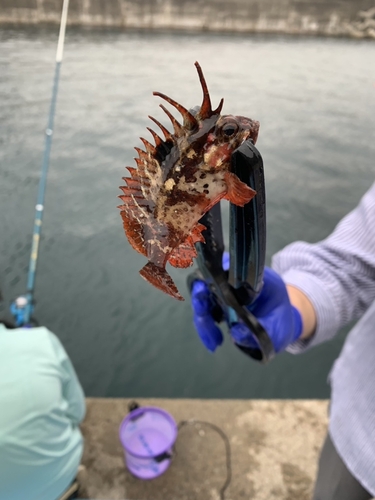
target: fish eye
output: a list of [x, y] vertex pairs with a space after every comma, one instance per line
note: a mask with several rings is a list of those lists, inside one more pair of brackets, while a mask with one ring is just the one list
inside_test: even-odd
[[225, 135], [229, 137], [232, 136], [237, 133], [238, 129], [239, 129], [238, 125], [234, 122], [230, 122], [230, 123], [225, 124], [222, 129], [222, 130], [224, 134]]

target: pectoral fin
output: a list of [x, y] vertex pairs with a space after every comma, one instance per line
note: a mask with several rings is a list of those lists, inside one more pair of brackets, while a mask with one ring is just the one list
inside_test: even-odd
[[226, 172], [224, 178], [226, 184], [228, 189], [226, 194], [223, 198], [229, 201], [235, 205], [243, 207], [246, 204], [256, 195], [256, 191], [248, 186], [237, 177], [234, 173], [230, 172]]

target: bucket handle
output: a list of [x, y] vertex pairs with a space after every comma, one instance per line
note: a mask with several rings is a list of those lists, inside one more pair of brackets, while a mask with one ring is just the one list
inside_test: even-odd
[[130, 413], [135, 410], [139, 408], [140, 406], [137, 401], [130, 401], [128, 405], [128, 409], [129, 413]]
[[[157, 463], [160, 463], [165, 460], [170, 459], [172, 458], [172, 454], [167, 452], [164, 452], [154, 457], [153, 456], [153, 460]], [[131, 401], [128, 406], [128, 409], [129, 413], [141, 407], [140, 406], [136, 401]], [[138, 418], [140, 417], [135, 417]]]
[[[135, 401], [131, 401], [128, 405], [128, 409], [129, 413], [134, 412], [132, 411], [136, 410], [140, 408], [140, 405]], [[132, 417], [130, 417], [131, 421], [134, 421], [142, 417], [143, 415], [143, 413], [140, 413], [139, 415]]]
[[155, 462], [160, 463], [165, 460], [170, 459], [172, 458], [172, 454], [168, 453], [169, 452], [165, 452], [163, 453], [162, 453], [153, 458]]

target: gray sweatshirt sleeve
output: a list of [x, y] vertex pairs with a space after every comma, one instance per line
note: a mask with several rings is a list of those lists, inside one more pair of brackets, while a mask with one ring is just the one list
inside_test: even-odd
[[324, 341], [331, 339], [339, 329], [351, 321], [359, 318], [375, 299], [375, 182], [361, 200], [358, 206], [340, 221], [332, 233], [323, 241], [313, 244], [302, 242], [296, 242], [287, 246], [273, 257], [272, 266], [282, 277], [286, 283], [294, 286], [304, 292], [313, 304], [317, 317], [317, 328], [313, 337], [307, 341], [298, 341], [289, 347], [287, 351], [297, 353]]

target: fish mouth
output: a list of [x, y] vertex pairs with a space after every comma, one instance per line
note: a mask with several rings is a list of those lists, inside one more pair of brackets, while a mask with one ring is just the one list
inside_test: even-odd
[[236, 116], [236, 120], [237, 119], [240, 126], [243, 131], [243, 141], [244, 141], [250, 138], [253, 142], [255, 145], [259, 132], [260, 124], [258, 121], [242, 116]]
[[247, 138], [250, 138], [253, 142], [255, 144], [257, 140], [259, 132], [260, 124], [258, 121], [254, 120], [249, 120], [251, 127], [249, 128]]

